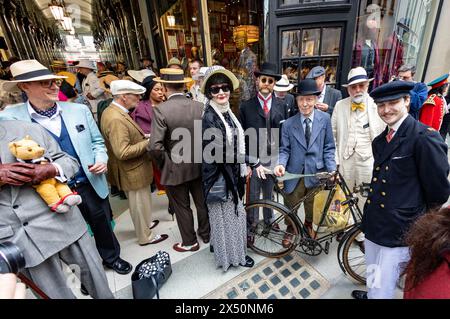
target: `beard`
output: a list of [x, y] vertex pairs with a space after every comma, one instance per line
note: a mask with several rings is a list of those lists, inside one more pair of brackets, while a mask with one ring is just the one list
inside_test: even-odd
[[366, 94], [359, 94], [357, 95], [352, 98], [352, 102], [357, 103], [355, 104], [359, 104], [363, 103], [366, 97]]

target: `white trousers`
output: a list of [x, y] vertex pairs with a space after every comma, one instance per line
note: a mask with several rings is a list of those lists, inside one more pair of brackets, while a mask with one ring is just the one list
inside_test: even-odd
[[366, 239], [365, 244], [366, 270], [368, 294], [368, 299], [393, 299], [395, 296], [395, 289], [399, 278], [410, 258], [409, 249], [408, 247], [397, 247], [393, 248], [381, 246]]

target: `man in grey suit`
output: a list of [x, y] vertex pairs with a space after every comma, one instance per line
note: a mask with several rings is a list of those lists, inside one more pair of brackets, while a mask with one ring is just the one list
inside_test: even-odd
[[[61, 265], [63, 261], [79, 278], [93, 298], [115, 298], [109, 288], [99, 255], [94, 242], [87, 232], [87, 227], [77, 207], [64, 214], [53, 213], [31, 185], [53, 177], [64, 181], [75, 175], [79, 168], [77, 161], [61, 151], [56, 141], [39, 125], [20, 121], [0, 121], [0, 242], [10, 241], [19, 246], [24, 255], [26, 264], [23, 274], [33, 281], [51, 298], [71, 299], [75, 298], [69, 285], [71, 278], [64, 274]], [[22, 139], [26, 134], [46, 149], [45, 157], [51, 160], [51, 164], [33, 164], [17, 163], [16, 158], [9, 152], [8, 143], [13, 141]]]
[[316, 108], [324, 112], [326, 112], [332, 116], [334, 108], [337, 102], [342, 99], [342, 94], [340, 91], [330, 87], [326, 85], [325, 81], [326, 79], [326, 72], [324, 67], [320, 66], [316, 66], [309, 72], [306, 78], [315, 80], [319, 90], [321, 92], [318, 98], [318, 102]]
[[[297, 174], [315, 174], [318, 172], [332, 172], [336, 170], [335, 151], [335, 144], [333, 136], [330, 116], [326, 113], [316, 109], [314, 107], [317, 102], [317, 97], [320, 93], [317, 88], [316, 83], [311, 79], [307, 79], [299, 82], [297, 101], [300, 113], [286, 121], [282, 129], [282, 138], [278, 163], [274, 171], [277, 176], [283, 176], [286, 172]], [[299, 180], [285, 181], [284, 189], [287, 194], [286, 199], [286, 203], [289, 207], [293, 207], [304, 197], [315, 190], [318, 185], [318, 180], [313, 177], [309, 177]], [[310, 197], [305, 202], [305, 225], [312, 235], [313, 210], [314, 197]], [[288, 225], [287, 232], [283, 241], [283, 246], [288, 247], [292, 244], [291, 225]]]
[[[202, 145], [202, 140], [195, 140], [196, 135], [194, 131], [196, 121], [201, 124], [203, 109], [203, 104], [187, 98], [183, 92], [185, 84], [192, 80], [184, 77], [184, 71], [176, 69], [160, 69], [161, 77], [154, 80], [163, 84], [166, 90], [167, 101], [154, 108], [154, 116], [150, 141], [150, 153], [161, 170], [161, 184], [165, 186], [171, 207], [173, 207], [182, 239], [182, 243], [176, 243], [172, 248], [178, 252], [199, 251], [199, 245], [195, 231], [193, 213], [190, 207], [190, 193], [197, 209], [198, 225], [198, 234], [204, 243], [208, 243], [210, 239], [210, 228], [207, 210], [202, 189], [201, 159], [197, 164], [194, 159], [195, 145]], [[171, 138], [177, 128], [189, 132], [189, 137], [183, 136], [180, 140]], [[183, 158], [183, 152], [191, 155], [189, 159]], [[186, 144], [190, 141], [190, 150]], [[186, 142], [186, 138], [191, 139]]]

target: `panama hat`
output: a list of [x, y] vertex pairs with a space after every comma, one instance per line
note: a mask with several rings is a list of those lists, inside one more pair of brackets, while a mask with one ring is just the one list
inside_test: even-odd
[[79, 64], [76, 66], [79, 68], [84, 68], [94, 70], [96, 69], [96, 67], [93, 61], [87, 60], [80, 60]]
[[10, 71], [14, 80], [10, 81], [5, 81], [1, 87], [6, 91], [16, 91], [20, 89], [17, 86], [18, 83], [22, 83], [38, 81], [57, 79], [66, 79], [66, 76], [59, 76], [54, 74], [47, 68], [36, 60], [23, 60], [13, 63], [10, 67]]
[[202, 85], [201, 90], [202, 93], [205, 94], [206, 86], [208, 82], [209, 79], [213, 76], [217, 74], [222, 74], [229, 78], [232, 83], [233, 87], [233, 91], [234, 91], [239, 88], [239, 81], [235, 75], [230, 71], [221, 66], [212, 66], [207, 69], [205, 73], [205, 79]]
[[143, 69], [138, 71], [136, 70], [129, 70], [128, 73], [133, 79], [140, 83], [143, 83], [146, 78], [149, 77], [156, 77], [156, 74], [151, 70], [147, 69]]
[[140, 95], [145, 93], [146, 89], [138, 84], [128, 80], [116, 80], [111, 82], [110, 86], [111, 88], [111, 92], [113, 96], [125, 94], [129, 94]]
[[290, 83], [288, 78], [287, 75], [282, 75], [282, 78], [278, 81], [274, 87], [274, 90], [278, 92], [287, 92], [293, 89], [294, 87], [294, 85]]
[[369, 80], [366, 70], [362, 67], [356, 67], [358, 68], [351, 69], [348, 75], [348, 84], [344, 84], [341, 86], [345, 87], [364, 82], [369, 82], [373, 81], [373, 78]]
[[170, 59], [168, 63], [167, 68], [169, 68], [173, 65], [177, 65], [181, 67], [181, 68], [183, 67], [180, 60], [177, 58], [174, 57]]
[[184, 74], [183, 70], [177, 69], [176, 69], [165, 68], [160, 70], [160, 77], [155, 78], [154, 81], [161, 83], [175, 83], [173, 84], [180, 83], [178, 84], [192, 82], [192, 79], [190, 78], [185, 77]]
[[116, 81], [120, 79], [114, 75], [110, 74], [109, 74], [99, 78], [100, 86], [100, 87], [106, 91], [106, 92], [111, 93], [111, 88], [110, 90], [111, 84], [114, 81]]

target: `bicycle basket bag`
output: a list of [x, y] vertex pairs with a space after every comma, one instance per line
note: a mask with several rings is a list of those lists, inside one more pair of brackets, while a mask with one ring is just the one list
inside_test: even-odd
[[131, 277], [132, 283], [133, 299], [153, 299], [155, 294], [159, 300], [159, 290], [171, 275], [172, 271], [169, 253], [162, 251], [160, 251], [153, 256], [140, 262], [136, 267], [134, 272]]
[[[323, 190], [316, 195], [314, 199], [313, 222], [313, 229], [317, 232], [333, 232], [346, 227], [351, 213], [347, 205], [341, 205], [342, 202], [346, 200], [345, 195], [340, 186], [336, 185], [332, 190]], [[334, 194], [328, 210], [325, 214], [322, 214], [330, 192]]]

